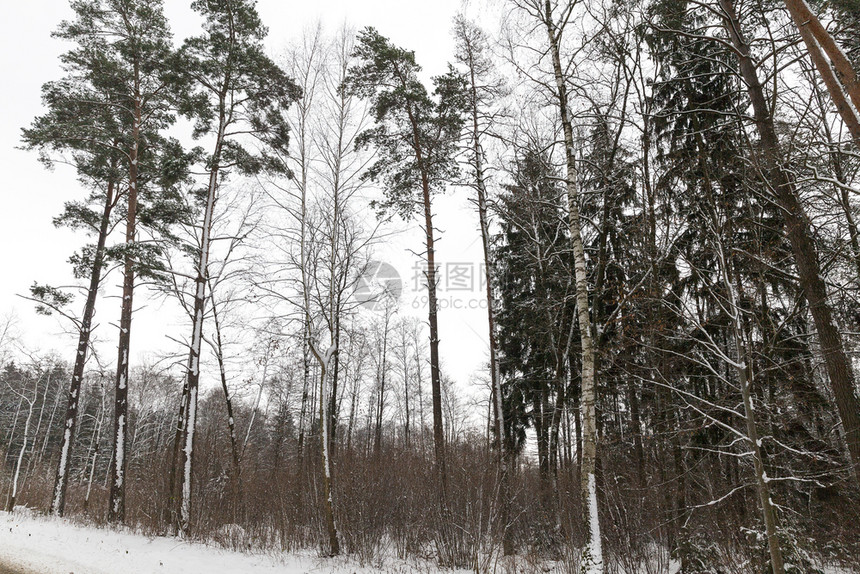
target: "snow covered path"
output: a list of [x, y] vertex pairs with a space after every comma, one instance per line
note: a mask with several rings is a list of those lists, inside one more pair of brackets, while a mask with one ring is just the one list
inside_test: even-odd
[[[303, 555], [262, 554], [252, 555], [228, 551], [216, 546], [182, 542], [174, 538], [154, 537], [78, 525], [65, 520], [23, 513], [0, 512], [0, 574], [114, 574], [360, 574], [381, 571], [374, 568], [362, 568], [347, 558], [323, 559], [310, 553]], [[402, 565], [385, 570], [392, 572], [403, 571]]]

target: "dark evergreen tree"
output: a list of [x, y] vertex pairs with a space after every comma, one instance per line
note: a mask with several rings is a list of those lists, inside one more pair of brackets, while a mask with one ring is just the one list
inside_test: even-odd
[[[190, 158], [177, 141], [162, 137], [158, 131], [173, 121], [168, 102], [178, 86], [169, 73], [170, 50], [165, 21], [159, 15], [160, 5], [129, 2], [80, 2], [72, 3], [77, 19], [62, 23], [55, 35], [78, 45], [62, 56], [67, 72], [63, 79], [45, 84], [42, 97], [49, 111], [35, 120], [31, 127], [23, 130], [23, 140], [28, 148], [41, 150], [43, 162], [67, 161], [76, 167], [80, 179], [93, 191], [85, 201], [69, 201], [55, 223], [95, 234], [95, 245], [88, 245], [71, 258], [76, 277], [89, 280], [82, 316], [73, 319], [79, 334], [60, 455], [51, 510], [58, 515], [63, 513], [71, 452], [78, 418], [78, 404], [87, 356], [98, 289], [102, 282], [105, 262], [125, 259], [129, 276], [156, 273], [158, 254], [163, 245], [156, 243], [136, 244], [132, 240], [117, 246], [107, 245], [108, 235], [119, 222], [117, 206], [125, 207], [127, 227], [134, 228], [137, 221], [156, 239], [164, 236], [172, 222], [182, 215], [181, 202], [174, 185], [183, 178]], [[48, 286], [34, 285], [31, 291], [44, 310], [60, 310], [72, 297]], [[127, 339], [131, 307], [129, 302], [121, 339]], [[117, 406], [124, 402], [124, 392], [118, 383]]]
[[535, 148], [522, 151], [512, 170], [512, 182], [506, 185], [498, 207], [501, 234], [496, 239], [495, 258], [500, 299], [499, 323], [501, 360], [500, 365], [504, 381], [505, 420], [512, 439], [511, 448], [518, 452], [522, 447], [526, 426], [533, 426], [536, 432], [539, 465], [546, 506], [550, 505], [555, 460], [552, 452], [554, 421], [566, 395], [568, 358], [573, 351], [578, 332], [573, 326], [575, 313], [568, 234], [564, 219], [564, 192], [546, 154]]
[[[115, 251], [122, 256], [124, 274], [116, 377], [113, 479], [108, 516], [111, 521], [124, 521], [126, 455], [128, 415], [128, 367], [135, 278], [151, 268], [153, 250], [139, 242], [138, 221], [154, 223], [175, 213], [178, 202], [146, 201], [158, 196], [156, 190], [170, 189], [172, 184], [183, 176], [188, 157], [177, 143], [160, 137], [159, 131], [173, 122], [177, 85], [169, 30], [159, 0], [76, 0], [72, 4], [76, 19], [61, 24], [56, 36], [77, 44], [63, 58], [69, 74], [84, 92], [97, 95], [96, 127], [111, 126], [115, 130], [107, 136], [90, 142], [94, 146], [112, 146], [116, 151], [116, 172], [122, 174], [123, 195], [125, 228], [125, 243]], [[84, 117], [92, 120], [93, 113]]]
[[[688, 39], [667, 30], [703, 27], [709, 15], [670, 3], [656, 5], [664, 28], [650, 37], [658, 59], [664, 63], [662, 81], [655, 94], [659, 108], [656, 127], [660, 142], [658, 153], [663, 172], [659, 185], [668, 198], [679, 231], [672, 256], [679, 273], [667, 288], [672, 294], [668, 307], [683, 313], [661, 347], [679, 357], [672, 367], [688, 374], [678, 387], [688, 398], [676, 393], [679, 431], [688, 433], [676, 474], [693, 465], [713, 468], [712, 476], [727, 490], [753, 468], [749, 452], [726, 465], [712, 454], [735, 444], [730, 428], [742, 428], [743, 417], [728, 414], [741, 400], [740, 391], [728, 383], [730, 376], [708, 369], [729, 353], [732, 337], [731, 310], [725, 305], [729, 297], [713, 242], [716, 236], [731, 255], [730, 265], [742, 314], [757, 420], [762, 436], [762, 457], [768, 476], [811, 476], [810, 469], [821, 479], [822, 465], [810, 461], [836, 460], [813, 421], [821, 401], [810, 362], [801, 286], [791, 274], [780, 271], [794, 265], [795, 248], [787, 238], [790, 220], [779, 199], [760, 193], [761, 172], [749, 168], [761, 160], [743, 137], [743, 117], [737, 112], [748, 105], [734, 72], [735, 57], [716, 43]], [[742, 522], [755, 518], [747, 513], [749, 490], [743, 489], [730, 499]], [[678, 551], [683, 563], [693, 558], [686, 555], [698, 523], [688, 521]], [[794, 498], [803, 484], [787, 481], [771, 487], [774, 496]], [[685, 507], [712, 496], [679, 483]], [[690, 397], [698, 397], [697, 417], [680, 416]], [[701, 420], [719, 422], [697, 430]]]
[[[110, 94], [100, 93], [83, 78], [72, 76], [62, 81], [48, 83], [43, 88], [43, 100], [50, 112], [35, 120], [30, 128], [23, 130], [23, 139], [27, 148], [41, 150], [40, 158], [48, 167], [57, 161], [68, 161], [74, 165], [82, 183], [92, 190], [84, 201], [67, 201], [63, 213], [55, 219], [54, 224], [82, 230], [96, 237], [95, 244], [86, 246], [72, 257], [75, 278], [89, 280], [83, 312], [74, 322], [79, 334], [71, 383], [69, 387], [65, 429], [55, 482], [55, 489], [50, 512], [62, 516], [64, 509], [71, 450], [74, 441], [78, 415], [78, 405], [87, 357], [98, 290], [103, 278], [102, 270], [106, 259], [107, 237], [115, 221], [114, 210], [119, 198], [121, 152], [110, 137], [118, 138], [119, 133], [117, 117], [109, 102]], [[31, 294], [38, 302], [43, 313], [61, 312], [71, 300], [71, 295], [45, 285], [36, 284], [31, 289]]]

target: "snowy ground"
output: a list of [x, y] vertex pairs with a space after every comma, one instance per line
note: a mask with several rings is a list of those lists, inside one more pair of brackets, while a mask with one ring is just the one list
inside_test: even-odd
[[79, 525], [63, 520], [21, 512], [9, 513], [0, 511], [0, 574], [254, 574], [368, 574], [372, 572], [398, 573], [419, 571], [430, 572], [429, 566], [394, 564], [385, 568], [363, 568], [347, 558], [325, 559], [311, 554], [246, 554], [228, 551], [216, 546], [183, 542], [173, 538], [147, 536]]
[[[0, 574], [368, 574], [372, 573], [399, 574], [417, 573], [422, 574], [465, 574], [469, 571], [441, 570], [428, 562], [419, 563], [390, 560], [382, 567], [362, 567], [350, 558], [326, 559], [310, 553], [298, 554], [267, 553], [249, 554], [230, 551], [216, 545], [184, 542], [174, 538], [145, 536], [140, 534], [81, 525], [66, 520], [38, 515], [25, 509], [14, 513], [0, 512]], [[529, 572], [552, 573], [565, 571], [561, 564], [526, 563], [497, 563], [485, 566], [488, 571], [504, 574]], [[826, 574], [850, 574], [849, 570], [825, 569]], [[677, 565], [673, 564], [670, 570], [675, 573]], [[646, 568], [640, 572], [654, 571]]]

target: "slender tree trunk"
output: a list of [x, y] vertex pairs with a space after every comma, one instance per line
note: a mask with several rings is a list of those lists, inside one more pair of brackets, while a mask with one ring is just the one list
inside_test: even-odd
[[376, 398], [375, 421], [374, 432], [373, 453], [374, 457], [379, 457], [381, 453], [382, 431], [382, 419], [384, 404], [385, 382], [385, 368], [384, 366], [379, 369], [378, 373], [380, 377]]
[[311, 349], [320, 364], [319, 411], [321, 459], [323, 470], [323, 499], [326, 525], [328, 534], [330, 555], [335, 556], [339, 554], [340, 550], [337, 529], [334, 514], [334, 509], [331, 459], [329, 449], [328, 429], [329, 419], [327, 411], [328, 403], [326, 384], [326, 372], [332, 356], [336, 350], [333, 346], [322, 356], [311, 343]]
[[182, 445], [182, 438], [184, 435], [186, 415], [188, 407], [188, 382], [187, 377], [183, 380], [183, 385], [180, 397], [180, 403], [172, 450], [172, 455], [170, 461], [170, 468], [168, 492], [168, 501], [165, 519], [170, 521], [171, 528], [178, 528], [178, 506], [179, 498], [177, 490], [177, 482], [180, 463], [180, 457]]
[[538, 458], [538, 467], [540, 482], [540, 492], [542, 502], [545, 502], [547, 488], [549, 467], [548, 463], [547, 432], [544, 413], [545, 401], [544, 399], [546, 392], [543, 384], [540, 389], [532, 392], [532, 416], [535, 433]]
[[[569, 472], [573, 465], [572, 444], [570, 410], [567, 406], [563, 409], [562, 428], [562, 437], [564, 442], [562, 452], [563, 459], [562, 464], [564, 470]], [[568, 391], [571, 390], [569, 386]]]
[[[784, 565], [776, 527], [775, 510], [771, 499], [758, 432], [751, 388], [752, 380], [752, 361], [745, 336], [745, 325], [740, 316], [741, 310], [738, 298], [742, 288], [740, 277], [736, 276], [737, 290], [732, 282], [731, 261], [726, 255], [717, 218], [718, 208], [710, 177], [703, 155], [706, 149], [700, 136], [698, 138], [699, 154], [705, 192], [710, 203], [714, 218], [713, 224], [715, 249], [724, 290], [725, 290], [731, 330], [730, 335], [735, 357], [734, 368], [740, 385], [747, 431], [746, 436], [752, 449], [754, 464], [756, 485], [764, 521], [773, 574], [784, 574]], [[709, 400], [715, 400], [719, 392], [715, 384], [708, 396]], [[731, 237], [734, 229], [728, 220], [726, 234]]]
[[447, 497], [447, 476], [442, 408], [440, 361], [439, 356], [439, 339], [437, 297], [437, 289], [434, 234], [429, 184], [426, 173], [422, 173], [422, 182], [425, 222], [426, 244], [427, 277], [429, 310], [430, 344], [431, 385], [433, 416], [434, 451], [438, 477], [443, 502]]
[[33, 400], [27, 401], [29, 405], [28, 412], [23, 431], [23, 440], [21, 448], [19, 452], [13, 476], [10, 494], [7, 500], [6, 511], [11, 512], [14, 508], [19, 488], [19, 481], [20, 473], [24, 457], [28, 444], [30, 427], [33, 413], [38, 392], [34, 392]]
[[405, 422], [404, 427], [404, 446], [407, 451], [410, 449], [410, 407], [409, 390], [408, 353], [408, 349], [406, 345], [405, 337], [404, 336], [402, 351], [403, 351], [402, 362], [403, 375], [404, 405]]
[[196, 268], [195, 290], [192, 332], [187, 372], [188, 400], [187, 420], [185, 426], [183, 452], [183, 468], [180, 513], [180, 533], [187, 536], [190, 532], [193, 458], [194, 439], [197, 415], [197, 402], [199, 390], [200, 362], [202, 343], [202, 332], [205, 315], [206, 297], [206, 288], [208, 281], [208, 268], [212, 226], [218, 183], [220, 155], [224, 140], [227, 121], [225, 114], [225, 102], [223, 94], [220, 101], [219, 127], [216, 138], [214, 151], [212, 157], [204, 216], [201, 231], [201, 241]]
[[483, 162], [483, 151], [480, 140], [479, 107], [478, 89], [472, 45], [468, 43], [469, 84], [471, 101], [472, 137], [472, 148], [479, 221], [484, 261], [484, 278], [486, 287], [488, 334], [493, 422], [496, 443], [499, 480], [500, 517], [502, 529], [503, 555], [513, 555], [513, 543], [508, 531], [509, 509], [507, 449], [507, 441], [505, 435], [503, 396], [501, 385], [500, 368], [498, 364], [498, 347], [495, 324], [496, 309], [493, 288], [493, 271], [490, 248], [490, 240], [486, 180]]
[[638, 395], [634, 384], [632, 378], [628, 378], [627, 387], [628, 400], [630, 407], [632, 434], [634, 445], [634, 459], [636, 462], [636, 484], [641, 494], [644, 494], [644, 490], [646, 486], [645, 463], [644, 447], [642, 441], [642, 431], [640, 415], [640, 408]]
[[302, 376], [303, 386], [301, 404], [299, 418], [299, 433], [297, 447], [297, 453], [300, 465], [303, 459], [306, 428], [307, 409], [310, 380], [310, 361], [308, 343], [310, 336], [309, 326], [306, 320], [303, 326], [303, 356], [302, 354], [303, 366]]
[[347, 452], [351, 452], [352, 448], [352, 439], [355, 420], [357, 402], [358, 392], [358, 386], [360, 379], [360, 370], [357, 368], [353, 378], [353, 383], [351, 392], [350, 411], [346, 436], [346, 446]]
[[96, 425], [94, 433], [94, 437], [89, 476], [87, 483], [87, 489], [83, 506], [85, 514], [89, 508], [89, 503], [96, 466], [100, 443], [102, 427], [104, 418], [104, 389], [102, 389], [101, 403], [97, 417]]
[[[334, 344], [323, 355], [315, 346], [313, 340], [313, 325], [310, 302], [310, 288], [307, 271], [307, 254], [306, 241], [307, 219], [307, 184], [308, 170], [306, 161], [305, 136], [305, 124], [303, 120], [302, 126], [300, 151], [301, 155], [300, 236], [299, 246], [300, 250], [301, 283], [304, 306], [305, 342], [309, 351], [313, 354], [320, 366], [320, 374], [318, 404], [318, 420], [320, 428], [320, 451], [322, 471], [324, 518], [328, 535], [330, 556], [338, 555], [340, 551], [334, 512], [332, 465], [330, 453], [328, 399], [326, 385], [326, 377], [327, 369], [333, 356], [338, 350]], [[307, 376], [309, 368], [307, 355], [305, 361], [305, 372]], [[332, 339], [336, 336], [332, 331]]]
[[[44, 416], [44, 411], [47, 404], [47, 400], [51, 382], [51, 372], [49, 367], [46, 376], [46, 386], [42, 398], [39, 410], [39, 414], [35, 430], [33, 434], [33, 441], [31, 447], [30, 459], [28, 463], [28, 468], [27, 475], [29, 475], [30, 465], [34, 462], [36, 450], [36, 446], [38, 442], [39, 434], [42, 428], [42, 423]], [[46, 435], [50, 435], [50, 428], [47, 429]]]
[[721, 264], [722, 278], [729, 299], [728, 306], [731, 313], [732, 332], [736, 361], [735, 368], [740, 384], [747, 430], [747, 439], [752, 450], [756, 477], [755, 478], [764, 521], [773, 574], [784, 574], [785, 570], [777, 532], [775, 512], [768, 485], [769, 479], [765, 471], [750, 388], [750, 358], [744, 348], [743, 328], [739, 316], [740, 310], [735, 291], [730, 278], [729, 263], [720, 244], [717, 248]]
[[447, 505], [447, 476], [442, 406], [441, 375], [440, 367], [437, 288], [434, 227], [433, 228], [431, 193], [429, 175], [419, 137], [418, 123], [411, 107], [407, 110], [412, 128], [413, 147], [418, 168], [421, 174], [422, 195], [426, 249], [426, 274], [428, 293], [428, 318], [430, 333], [431, 396], [432, 400], [435, 465], [443, 514]]
[[426, 426], [424, 409], [423, 394], [423, 382], [420, 347], [416, 329], [414, 342], [415, 352], [417, 392], [418, 398], [418, 406], [420, 430], [419, 435], [419, 442], [422, 458], [425, 456], [425, 430]]
[[555, 381], [557, 388], [554, 401], [551, 410], [550, 420], [549, 445], [549, 459], [551, 476], [554, 486], [554, 491], [557, 481], [557, 475], [559, 467], [560, 451], [560, 440], [559, 442], [561, 420], [563, 415], [563, 410], [566, 399], [564, 389], [564, 359], [559, 362], [559, 368]]
[[792, 249], [800, 280], [800, 284], [814, 321], [831, 386], [843, 426], [850, 455], [858, 482], [860, 484], [860, 405], [855, 394], [855, 381], [852, 369], [844, 349], [841, 335], [834, 321], [816, 249], [812, 239], [811, 224], [802, 206], [791, 175], [782, 164], [783, 158], [770, 110], [754, 64], [751, 59], [749, 45], [744, 38], [732, 0], [719, 0], [726, 17], [725, 24], [732, 43], [737, 50], [740, 68], [752, 103], [756, 127], [760, 136], [765, 168], [778, 204], [785, 220], [786, 234]]
[[260, 405], [263, 392], [268, 375], [269, 360], [270, 360], [269, 356], [274, 342], [269, 341], [266, 348], [266, 355], [264, 358], [263, 370], [260, 385], [245, 435], [240, 453], [240, 460], [244, 455], [245, 451], [250, 440], [251, 434], [258, 410]]
[[8, 435], [7, 433], [8, 441], [6, 450], [7, 454], [12, 448], [14, 437], [15, 430], [17, 429], [17, 425], [20, 414], [21, 408], [24, 401], [23, 395], [19, 398], [19, 402], [16, 408], [15, 415], [13, 420], [13, 424], [9, 430]]
[[132, 132], [132, 145], [129, 155], [130, 163], [125, 245], [127, 250], [124, 256], [124, 273], [115, 394], [114, 421], [114, 448], [111, 485], [108, 514], [108, 521], [112, 523], [121, 523], [125, 521], [125, 498], [127, 459], [126, 455], [128, 414], [128, 382], [131, 324], [133, 309], [133, 297], [135, 277], [134, 258], [130, 248], [135, 244], [137, 211], [138, 183], [138, 163], [142, 112], [140, 106], [141, 97], [137, 93], [135, 99], [134, 122]]
[[108, 488], [109, 482], [113, 472], [114, 452], [112, 448], [110, 453], [108, 469], [105, 475], [103, 483], [103, 488]]
[[551, 496], [550, 507], [553, 527], [559, 532], [561, 528], [561, 491], [559, 487], [559, 475], [560, 459], [563, 453], [560, 447], [560, 429], [566, 400], [564, 380], [565, 379], [564, 366], [566, 358], [558, 359], [557, 372], [554, 381], [556, 388], [555, 398], [549, 414], [549, 460]]
[[593, 327], [589, 311], [589, 292], [587, 280], [587, 267], [581, 231], [579, 211], [579, 196], [572, 124], [569, 115], [566, 84], [560, 58], [560, 48], [554, 22], [551, 1], [546, 0], [544, 17], [553, 65], [559, 110], [564, 133], [569, 217], [569, 233], [574, 260], [577, 312], [579, 321], [582, 359], [582, 381], [581, 402], [583, 429], [583, 447], [581, 469], [581, 485], [584, 517], [588, 534], [588, 542], [583, 554], [581, 571], [585, 574], [603, 574], [604, 568], [598, 509], [596, 471], [597, 449], [596, 382]]
[[[334, 458], [336, 451], [338, 418], [338, 402], [337, 397], [340, 374], [340, 366], [339, 353], [335, 353], [332, 358], [331, 373], [331, 393], [328, 407], [329, 419], [329, 455]], [[341, 333], [340, 320], [340, 312], [341, 306], [339, 300], [333, 307], [333, 313], [334, 331], [332, 334], [332, 344], [339, 350]]]
[[55, 399], [51, 414], [47, 423], [46, 430], [38, 458], [38, 462], [42, 461], [47, 450], [48, 443], [51, 435], [51, 431], [56, 415], [62, 393], [62, 384], [61, 382], [57, 385], [60, 387], [55, 395]]
[[[675, 475], [674, 480], [675, 485], [674, 492], [670, 492], [671, 498], [669, 507], [674, 513], [674, 519], [678, 521], [686, 510], [687, 504], [686, 478], [687, 470], [680, 436], [681, 420], [682, 414], [680, 410], [667, 403], [665, 407], [669, 411], [665, 416], [667, 433], [670, 425], [674, 427], [671, 440], [672, 462]], [[730, 457], [733, 463], [738, 462], [734, 457]], [[677, 526], [672, 531], [673, 538]]]
[[105, 202], [99, 227], [99, 233], [94, 254], [87, 297], [80, 326], [79, 337], [69, 392], [63, 433], [60, 448], [60, 456], [54, 483], [54, 488], [50, 512], [57, 516], [63, 516], [64, 510], [71, 450], [76, 432], [80, 395], [87, 355], [98, 290], [101, 280], [106, 241], [110, 223], [110, 217], [113, 207], [114, 183], [112, 179], [107, 186]]
[[79, 480], [82, 481], [88, 476], [89, 461], [93, 452], [96, 447], [96, 431], [99, 425], [102, 414], [103, 404], [103, 399], [98, 411], [94, 420], [94, 427], [93, 432], [90, 437], [90, 441], [88, 445], [84, 459], [84, 465], [80, 472], [80, 476]]
[[387, 362], [387, 353], [389, 322], [390, 316], [388, 307], [385, 308], [385, 320], [382, 331], [382, 340], [381, 355], [379, 361], [379, 390], [377, 400], [376, 421], [374, 439], [373, 455], [378, 457], [381, 453], [382, 442], [383, 420], [384, 407], [388, 367]]
[[[577, 390], [578, 392], [573, 392], [572, 402], [572, 406], [574, 421], [574, 437], [576, 453], [575, 463], [578, 476], [581, 475], [582, 457], [582, 440], [581, 399], [581, 391]], [[573, 372], [571, 369], [571, 379], [573, 376]]]
[[213, 321], [215, 328], [216, 342], [216, 355], [218, 363], [221, 383], [225, 398], [225, 402], [227, 414], [228, 431], [230, 440], [233, 469], [233, 478], [235, 490], [234, 494], [238, 494], [240, 486], [241, 474], [240, 460], [233, 407], [233, 400], [227, 383], [220, 324], [216, 305], [213, 298], [212, 307]]

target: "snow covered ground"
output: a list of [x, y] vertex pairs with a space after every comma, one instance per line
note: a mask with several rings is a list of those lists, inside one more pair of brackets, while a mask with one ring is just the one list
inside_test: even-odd
[[4, 574], [9, 568], [13, 574], [317, 574], [368, 574], [372, 572], [431, 572], [430, 565], [393, 564], [384, 568], [363, 568], [348, 558], [326, 559], [312, 554], [246, 554], [229, 551], [213, 545], [183, 542], [174, 538], [156, 537], [79, 525], [65, 520], [31, 514], [26, 512], [0, 512], [0, 574]]
[[[262, 553], [250, 554], [226, 550], [217, 545], [182, 541], [175, 538], [146, 536], [126, 530], [120, 531], [77, 524], [70, 521], [39, 515], [25, 509], [12, 513], [0, 512], [0, 574], [367, 574], [374, 573], [393, 574], [424, 573], [467, 574], [465, 570], [441, 570], [430, 562], [405, 562], [391, 559], [384, 566], [362, 567], [353, 559], [342, 557], [334, 559], [322, 558], [311, 552], [302, 554]], [[564, 571], [562, 564], [506, 563], [500, 562], [489, 566], [488, 570], [504, 574], [528, 572], [556, 573]], [[851, 574], [850, 570], [825, 569], [826, 574]], [[677, 565], [673, 564], [671, 571], [676, 571]]]

